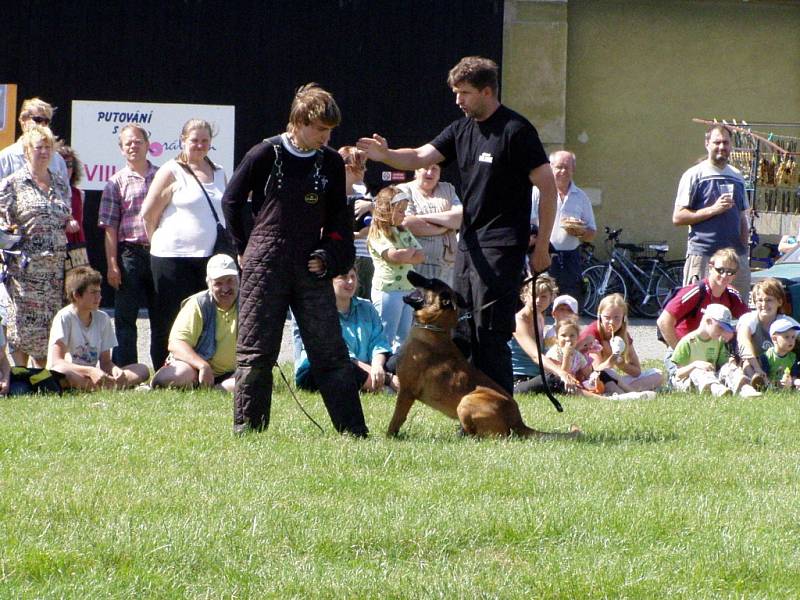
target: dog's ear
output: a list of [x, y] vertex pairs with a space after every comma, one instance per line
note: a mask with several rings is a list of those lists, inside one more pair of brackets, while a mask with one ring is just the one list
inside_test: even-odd
[[[403, 302], [411, 306], [415, 311], [423, 308], [425, 304], [424, 295], [419, 290], [415, 290], [408, 294], [403, 297]], [[411, 275], [413, 271], [408, 274]], [[410, 276], [408, 280], [411, 280]]]
[[460, 293], [454, 291], [453, 294], [454, 295], [457, 306], [462, 309], [467, 309], [468, 305], [466, 301]]
[[410, 283], [416, 287], [426, 289], [431, 289], [431, 280], [419, 274], [414, 271], [408, 271], [407, 278]]

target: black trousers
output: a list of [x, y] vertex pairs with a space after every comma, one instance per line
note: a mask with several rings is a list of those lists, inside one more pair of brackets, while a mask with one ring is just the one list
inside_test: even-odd
[[323, 401], [336, 431], [365, 437], [368, 432], [350, 359], [342, 334], [330, 279], [319, 279], [308, 272], [306, 263], [297, 263], [284, 257], [269, 259], [257, 256], [246, 256], [243, 267], [240, 294], [236, 380], [234, 396], [234, 431], [249, 427], [259, 431], [269, 426], [273, 378], [271, 374], [280, 350], [284, 320], [290, 307], [295, 318], [309, 359], [313, 379], [319, 387]]
[[552, 261], [550, 266], [547, 271], [555, 280], [559, 288], [559, 294], [567, 294], [573, 297], [577, 300], [580, 312], [583, 302], [583, 289], [582, 276], [583, 267], [579, 249], [565, 251], [556, 251], [552, 256]]
[[167, 347], [170, 330], [184, 299], [195, 293], [206, 289], [206, 264], [209, 257], [159, 257], [151, 255], [150, 262], [154, 286], [157, 310], [150, 314], [151, 328], [151, 356], [154, 368], [158, 369], [163, 365], [168, 353]]
[[[113, 362], [120, 366], [138, 362], [137, 339], [138, 335], [137, 322], [139, 309], [143, 307], [147, 308], [152, 327], [152, 319], [158, 320], [158, 313], [160, 309], [156, 303], [154, 284], [151, 270], [149, 249], [145, 246], [121, 242], [118, 249], [118, 262], [121, 272], [121, 284], [115, 294], [115, 328], [118, 341], [118, 346], [112, 350]], [[155, 362], [160, 355], [155, 339], [151, 336], [150, 356], [156, 370], [162, 363]]]
[[[455, 290], [466, 300], [474, 318], [462, 322], [454, 337], [455, 343], [467, 353], [472, 364], [487, 375], [511, 394], [513, 390], [513, 375], [509, 342], [515, 326], [515, 314], [520, 303], [519, 294], [524, 264], [526, 247], [459, 248], [456, 258], [454, 277]], [[480, 308], [494, 300], [493, 304], [486, 308]]]

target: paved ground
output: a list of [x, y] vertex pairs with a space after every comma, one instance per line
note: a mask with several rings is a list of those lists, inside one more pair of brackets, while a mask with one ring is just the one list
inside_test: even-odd
[[[640, 360], [647, 360], [651, 359], [662, 360], [664, 352], [664, 345], [657, 340], [655, 330], [655, 321], [646, 319], [632, 319], [630, 323], [630, 334], [634, 340]], [[139, 329], [138, 347], [139, 351], [139, 360], [152, 367], [149, 357], [149, 346], [150, 332], [148, 319], [140, 316], [138, 321]], [[279, 364], [293, 361], [291, 331], [287, 322], [284, 326], [283, 338], [279, 360]], [[587, 319], [583, 319], [582, 323], [587, 323]]]

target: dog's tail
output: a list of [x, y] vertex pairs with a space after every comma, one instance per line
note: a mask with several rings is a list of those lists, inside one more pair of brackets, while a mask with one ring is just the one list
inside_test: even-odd
[[518, 425], [512, 428], [513, 433], [520, 437], [532, 437], [543, 441], [559, 439], [574, 439], [583, 434], [579, 427], [574, 424], [570, 426], [569, 432], [544, 432], [533, 429], [520, 422]]

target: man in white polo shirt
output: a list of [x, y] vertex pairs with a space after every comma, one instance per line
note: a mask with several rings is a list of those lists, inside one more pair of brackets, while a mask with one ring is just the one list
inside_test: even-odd
[[[579, 247], [582, 242], [593, 240], [597, 231], [592, 207], [588, 196], [573, 183], [576, 160], [574, 153], [567, 151], [558, 151], [550, 154], [549, 158], [555, 179], [557, 191], [557, 210], [550, 241], [555, 253], [548, 272], [557, 282], [560, 293], [574, 297], [580, 305], [583, 301], [581, 274], [584, 267], [581, 260]], [[532, 193], [532, 203], [531, 224], [538, 225], [539, 189], [533, 186]]]

